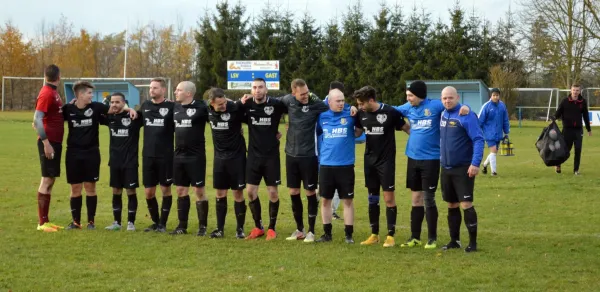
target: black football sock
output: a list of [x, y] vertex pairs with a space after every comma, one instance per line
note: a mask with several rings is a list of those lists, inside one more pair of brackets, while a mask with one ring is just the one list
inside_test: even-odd
[[215, 210], [216, 208], [217, 228], [218, 230], [223, 231], [224, 229], [225, 221], [227, 213], [227, 197], [222, 197], [224, 198], [217, 198], [216, 201]]
[[112, 204], [114, 221], [121, 225], [122, 217], [122, 194], [113, 194], [112, 200]]
[[257, 196], [256, 199], [252, 201], [250, 201], [248, 205], [251, 211], [252, 215], [255, 225], [256, 228], [263, 229], [261, 211], [262, 213], [261, 207], [260, 200]]
[[270, 219], [268, 229], [272, 229], [275, 230], [278, 215], [279, 205], [280, 201], [278, 200], [275, 202], [269, 202], [269, 215]]
[[448, 208], [448, 222], [450, 237], [452, 241], [460, 241], [460, 227], [462, 218], [461, 213], [459, 208], [455, 208]]
[[199, 224], [199, 228], [205, 228], [207, 227], [208, 207], [208, 201], [197, 201], [196, 203], [197, 215]]
[[160, 223], [163, 227], [167, 226], [168, 219], [170, 212], [172, 204], [172, 196], [163, 196], [162, 201]]
[[324, 233], [327, 235], [331, 236], [332, 234], [332, 224], [330, 223], [326, 224], [323, 224]]
[[93, 223], [95, 220], [96, 211], [97, 207], [97, 196], [86, 196], [86, 206], [87, 210], [88, 222]]
[[70, 200], [71, 211], [73, 222], [77, 224], [81, 224], [81, 218], [82, 200], [82, 196], [78, 196], [80, 197], [71, 197]]
[[371, 227], [372, 233], [378, 235], [379, 233], [379, 225], [380, 209], [379, 200], [380, 196], [378, 194], [376, 195], [369, 195], [369, 203], [368, 208], [369, 218], [369, 222]]
[[177, 201], [177, 207], [178, 213], [179, 225], [178, 227], [185, 229], [187, 229], [188, 225], [189, 214], [190, 206], [190, 198], [189, 196], [185, 196], [183, 197], [179, 197]]
[[159, 208], [158, 203], [156, 197], [154, 197], [150, 199], [146, 199], [149, 213], [152, 221], [153, 221], [154, 224], [159, 224]]
[[297, 230], [302, 231], [303, 231], [304, 227], [303, 220], [303, 205], [302, 200], [300, 195], [291, 195], [292, 208], [294, 219], [296, 223], [297, 227]]
[[469, 245], [474, 246], [476, 246], [477, 236], [477, 215], [476, 211], [474, 207], [470, 207], [472, 208], [465, 209], [464, 212], [464, 221], [468, 231], [470, 242], [469, 240]]
[[397, 207], [395, 206], [393, 207], [387, 207], [386, 210], [387, 225], [388, 231], [388, 236], [394, 236], [395, 234], [395, 230], [397, 218]]
[[245, 201], [239, 202], [235, 201], [237, 202], [234, 202], [234, 210], [236, 218], [237, 225], [236, 230], [240, 230], [241, 229], [243, 230], [245, 223], [246, 211], [247, 207], [246, 206]]
[[137, 196], [134, 192], [134, 194], [128, 195], [128, 222], [135, 223], [138, 204]]
[[353, 225], [345, 225], [345, 235], [348, 237], [352, 237], [353, 233]]
[[413, 206], [411, 212], [411, 230], [412, 238], [419, 240], [421, 239], [422, 223], [424, 219], [425, 214], [424, 207], [422, 206]]
[[435, 207], [427, 207], [426, 210], [426, 217], [428, 229], [428, 239], [431, 240], [437, 240], [437, 230], [438, 218], [439, 214], [438, 211], [437, 206], [433, 206]]

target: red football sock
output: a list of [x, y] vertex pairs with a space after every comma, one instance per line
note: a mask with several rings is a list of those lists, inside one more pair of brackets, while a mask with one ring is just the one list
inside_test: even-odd
[[39, 225], [43, 225], [45, 223], [43, 219], [44, 215], [43, 198], [42, 199], [43, 193], [42, 195], [39, 191], [37, 194], [38, 207], [38, 211]]
[[38, 193], [38, 210], [39, 224], [42, 225], [47, 222], [49, 222], [48, 215], [49, 211], [50, 199], [50, 194], [43, 194], [39, 192]]

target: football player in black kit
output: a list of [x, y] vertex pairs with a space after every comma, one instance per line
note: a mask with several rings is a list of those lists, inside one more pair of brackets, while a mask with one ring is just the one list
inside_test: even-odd
[[[139, 112], [144, 120], [143, 159], [143, 181], [148, 209], [153, 224], [144, 230], [146, 232], [153, 231], [162, 232], [166, 232], [166, 226], [172, 203], [171, 186], [173, 178], [172, 172], [173, 166], [173, 151], [174, 129], [173, 109], [175, 104], [165, 99], [166, 90], [166, 81], [161, 78], [153, 78], [150, 84], [149, 93], [151, 99], [144, 102], [140, 108]], [[156, 187], [159, 183], [163, 196], [161, 212], [159, 217], [158, 203], [156, 197]]]
[[354, 92], [353, 96], [361, 109], [355, 127], [363, 130], [366, 135], [366, 144], [364, 160], [364, 171], [366, 187], [368, 188], [369, 216], [372, 234], [367, 240], [363, 241], [360, 245], [372, 245], [379, 242], [379, 222], [380, 208], [379, 204], [380, 188], [383, 189], [386, 212], [388, 233], [383, 247], [393, 247], [395, 243], [394, 237], [397, 215], [397, 208], [395, 200], [395, 163], [396, 153], [395, 130], [403, 130], [410, 133], [410, 126], [406, 124], [401, 114], [389, 105], [377, 102], [375, 88], [366, 86]]
[[109, 96], [111, 111], [115, 113], [108, 115], [106, 121], [108, 125], [110, 133], [110, 156], [109, 160], [110, 174], [110, 185], [113, 191], [112, 203], [114, 223], [104, 229], [108, 230], [119, 231], [122, 227], [121, 221], [122, 213], [122, 197], [123, 189], [125, 189], [128, 198], [127, 215], [127, 231], [135, 231], [135, 222], [138, 203], [137, 198], [136, 190], [139, 186], [138, 169], [138, 160], [139, 136], [143, 121], [142, 119], [131, 119], [128, 112], [124, 110], [126, 106], [125, 97], [122, 93], [118, 92]]
[[190, 185], [192, 186], [197, 198], [196, 205], [199, 224], [198, 236], [206, 236], [208, 203], [205, 191], [206, 163], [205, 140], [205, 127], [208, 120], [208, 109], [204, 101], [194, 99], [196, 88], [193, 82], [185, 81], [178, 84], [175, 91], [176, 101], [174, 108], [175, 134], [175, 147], [173, 171], [173, 180], [178, 197], [177, 205], [179, 224], [171, 234], [187, 234], [188, 218], [190, 207], [190, 199], [188, 192]]
[[242, 129], [241, 124], [245, 118], [244, 110], [235, 103], [226, 99], [224, 91], [219, 88], [212, 88], [209, 93], [209, 120], [212, 131], [214, 150], [213, 179], [213, 186], [216, 191], [216, 208], [217, 227], [210, 235], [211, 238], [222, 238], [224, 235], [224, 227], [227, 210], [227, 193], [228, 189], [232, 190], [235, 202], [234, 207], [237, 222], [236, 235], [237, 239], [245, 239], [243, 228], [245, 221], [246, 207], [243, 195], [243, 190], [246, 186], [245, 177], [246, 149], [245, 140], [242, 134]]
[[275, 228], [279, 207], [278, 187], [281, 183], [279, 140], [281, 136], [278, 129], [282, 115], [287, 112], [287, 108], [280, 100], [267, 96], [266, 81], [261, 78], [256, 78], [252, 83], [251, 95], [247, 95], [242, 99], [243, 107], [247, 117], [245, 121], [248, 125], [249, 136], [246, 172], [247, 193], [249, 201], [249, 205], [255, 225], [246, 239], [253, 239], [263, 236], [265, 233], [262, 221], [260, 200], [258, 196], [258, 187], [262, 179], [264, 178], [269, 196], [269, 223], [266, 240], [272, 240], [276, 238]]

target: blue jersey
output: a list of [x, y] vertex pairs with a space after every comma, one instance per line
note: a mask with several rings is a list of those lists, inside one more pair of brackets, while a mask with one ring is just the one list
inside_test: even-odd
[[510, 126], [509, 122], [508, 113], [505, 104], [501, 101], [496, 103], [490, 100], [483, 105], [479, 114], [479, 122], [484, 134], [484, 139], [487, 141], [499, 141], [503, 139], [504, 134], [509, 134], [510, 130]]
[[413, 106], [408, 102], [403, 105], [393, 107], [397, 110], [404, 116], [407, 117], [410, 123], [410, 133], [405, 152], [408, 157], [415, 160], [440, 160], [440, 129], [439, 127], [441, 114], [444, 110], [444, 106], [440, 100], [433, 100], [426, 98], [417, 106]]
[[330, 110], [323, 113], [319, 116], [317, 127], [317, 133], [323, 136], [320, 147], [319, 159], [320, 165], [329, 166], [346, 166], [355, 164], [355, 139], [354, 134], [355, 120], [350, 114], [350, 109], [337, 113]]
[[457, 167], [473, 165], [479, 167], [482, 159], [484, 148], [484, 141], [482, 131], [479, 125], [477, 116], [472, 112], [464, 116], [459, 116], [460, 103], [456, 107], [450, 110], [446, 110], [442, 113], [440, 125], [441, 135], [441, 139], [440, 143], [441, 147], [441, 166], [447, 169]]

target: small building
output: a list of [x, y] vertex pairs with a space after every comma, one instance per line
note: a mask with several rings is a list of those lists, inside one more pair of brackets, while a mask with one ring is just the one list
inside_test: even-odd
[[[105, 97], [117, 92], [123, 93], [127, 102], [129, 107], [134, 108], [140, 104], [140, 92], [138, 88], [131, 83], [127, 81], [97, 81], [92, 83], [95, 88], [93, 94], [92, 101], [102, 102]], [[66, 100], [67, 103], [74, 99], [75, 95], [73, 90], [73, 86], [75, 82], [64, 82], [64, 85]]]
[[[489, 87], [481, 80], [423, 80], [427, 86], [427, 96], [431, 99], [441, 99], [441, 93], [443, 89], [448, 86], [452, 86], [456, 88], [460, 99], [459, 103], [469, 105], [474, 113], [478, 113], [485, 102], [489, 101]], [[409, 80], [407, 83], [407, 88], [413, 80]]]

